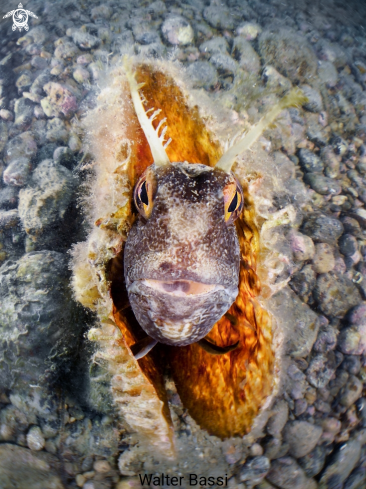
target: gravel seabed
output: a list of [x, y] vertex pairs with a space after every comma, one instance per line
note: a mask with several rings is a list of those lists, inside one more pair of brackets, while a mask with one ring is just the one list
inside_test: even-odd
[[[2, 18], [13, 6], [0, 0], [0, 488], [5, 489], [60, 489], [64, 488], [105, 489], [140, 488], [138, 473], [167, 473], [228, 474], [230, 488], [285, 489], [366, 489], [366, 32], [366, 6], [360, 2], [275, 0], [149, 1], [64, 1], [46, 2], [34, 0], [25, 6], [39, 17], [29, 19], [29, 32], [11, 31], [12, 18]], [[289, 327], [297, 327], [298, 335], [289, 346], [283, 388], [260, 426], [247, 436], [222, 442], [203, 433], [183, 410], [173, 384], [167, 381], [175, 426], [184, 452], [177, 467], [156, 466], [156, 461], [138, 447], [136, 438], [121, 431], [109, 395], [108, 379], [103, 370], [89, 361], [94, 349], [84, 335], [95, 319], [71, 299], [68, 249], [86, 236], [77, 196], [87, 176], [79, 167], [89, 157], [82, 152], [82, 133], [79, 120], [88, 104], [93, 104], [93, 90], [110, 58], [126, 54], [136, 54], [182, 62], [194, 86], [253, 124], [291, 86], [300, 85], [309, 99], [303, 108], [286, 110], [275, 128], [265, 132], [263, 143], [274, 158], [289, 158], [296, 167], [296, 178], [306, 186], [307, 199], [301, 209], [301, 223], [286, 237], [292, 258], [286, 270], [290, 284], [273, 298], [273, 311], [287, 305]], [[288, 203], [278, 201], [278, 210]]]

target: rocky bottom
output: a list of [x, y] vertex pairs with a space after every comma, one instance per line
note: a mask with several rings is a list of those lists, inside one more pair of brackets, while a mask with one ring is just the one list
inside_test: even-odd
[[[366, 485], [366, 316], [366, 66], [365, 7], [357, 2], [340, 2], [232, 0], [204, 2], [200, 0], [170, 1], [46, 2], [31, 0], [25, 6], [39, 17], [29, 19], [29, 32], [11, 31], [12, 18], [2, 19], [0, 25], [0, 261], [0, 412], [0, 486], [4, 489], [67, 489], [121, 489], [142, 487], [138, 473], [184, 477], [184, 488], [190, 473], [215, 480], [212, 487], [220, 487], [218, 477], [228, 477], [228, 488], [287, 489], [364, 489]], [[86, 108], [93, 104], [94, 91], [108, 62], [126, 53], [181, 61], [196, 88], [206, 91], [214, 104], [219, 103], [253, 124], [273, 105], [284, 90], [298, 84], [309, 98], [305, 107], [284, 111], [276, 126], [265, 133], [260, 143], [278, 168], [285, 159], [295, 166], [297, 180], [290, 182], [293, 202], [302, 209], [296, 230], [281, 226], [277, 242], [288, 258], [282, 277], [290, 282], [271, 299], [272, 310], [280, 315], [285, 311], [284, 329], [295, 331], [285, 350], [280, 390], [272, 408], [266, 411], [250, 434], [222, 442], [200, 430], [184, 409], [167, 373], [166, 383], [177, 437], [177, 463], [160, 460], [118, 424], [109, 393], [109, 378], [103, 366], [90, 361], [95, 348], [84, 335], [95, 319], [74, 302], [69, 287], [68, 252], [72, 244], [85, 239], [85, 225], [78, 204], [78, 195], [88, 180], [90, 156], [82, 151], [83, 134], [79, 120]], [[286, 193], [273, 204], [280, 210], [290, 202]], [[170, 487], [169, 479], [160, 479], [160, 487]], [[0, 2], [2, 16], [10, 7]], [[302, 193], [300, 182], [306, 185], [306, 197]]]

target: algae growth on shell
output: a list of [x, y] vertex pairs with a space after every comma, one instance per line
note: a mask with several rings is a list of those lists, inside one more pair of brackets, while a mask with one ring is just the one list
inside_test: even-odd
[[[109, 72], [108, 81], [99, 93], [96, 106], [84, 118], [89, 150], [92, 154], [95, 175], [85, 202], [90, 221], [90, 233], [87, 241], [74, 247], [73, 284], [76, 298], [84, 305], [97, 312], [100, 325], [89, 332], [89, 338], [99, 343], [93, 360], [102, 361], [111, 374], [112, 396], [123, 420], [131, 431], [137, 431], [141, 443], [156, 447], [159, 453], [172, 458], [176, 457], [174, 432], [165, 385], [169, 378], [173, 380], [184, 407], [203, 430], [222, 439], [249, 433], [261, 412], [269, 405], [278, 388], [282, 342], [285, 334], [278, 325], [278, 318], [271, 314], [268, 299], [287, 282], [277, 278], [283, 272], [284, 255], [273, 245], [277, 238], [273, 239], [279, 227], [296, 223], [296, 209], [290, 205], [275, 213], [271, 211], [273, 194], [284, 188], [278, 179], [273, 178], [265, 151], [259, 147], [256, 152], [257, 161], [249, 163], [239, 155], [253, 143], [284, 108], [304, 102], [301, 92], [291, 92], [252, 128], [242, 125], [241, 132], [247, 135], [240, 138], [233, 130], [231, 121], [233, 114], [226, 110], [216, 114], [206, 99], [191, 89], [176, 65], [167, 62], [134, 60], [121, 62]], [[206, 338], [217, 347], [239, 344], [236, 349], [223, 355], [211, 355], [195, 343], [182, 346], [159, 345], [138, 362], [130, 348], [145, 336], [129, 305], [124, 277], [123, 257], [125, 242], [136, 218], [132, 197], [133, 187], [145, 170], [159, 157], [141, 124], [134, 96], [140, 100], [140, 93], [144, 104], [143, 114], [153, 111], [157, 130], [165, 123], [170, 144], [165, 149], [169, 162], [207, 165], [210, 171], [217, 164], [228, 171], [235, 162], [234, 173], [244, 191], [244, 209], [235, 224], [240, 250], [239, 293], [226, 314], [218, 320]], [[283, 176], [294, 178], [291, 162], [283, 161], [282, 166]], [[202, 260], [209, 258], [210, 248], [206, 247]], [[129, 261], [133, 261], [133, 251], [129, 250]], [[153, 130], [152, 122], [144, 115]], [[194, 230], [194, 216], [190, 216]]]

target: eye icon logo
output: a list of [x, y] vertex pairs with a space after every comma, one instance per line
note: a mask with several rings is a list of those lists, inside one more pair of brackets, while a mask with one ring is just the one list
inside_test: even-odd
[[7, 18], [11, 16], [13, 17], [13, 24], [12, 29], [14, 32], [17, 28], [20, 32], [24, 28], [26, 32], [27, 31], [29, 30], [28, 21], [28, 16], [31, 16], [35, 18], [38, 18], [34, 13], [28, 10], [23, 9], [23, 5], [19, 2], [18, 8], [15, 10], [9, 12], [2, 18]]

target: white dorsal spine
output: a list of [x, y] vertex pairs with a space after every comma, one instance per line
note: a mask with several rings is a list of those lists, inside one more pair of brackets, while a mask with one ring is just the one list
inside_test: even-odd
[[150, 147], [155, 165], [158, 166], [165, 166], [170, 164], [170, 161], [165, 151], [162, 138], [159, 138], [157, 131], [160, 129], [161, 125], [160, 123], [156, 132], [151, 122], [161, 110], [154, 111], [152, 116], [148, 118], [143, 105], [139, 92], [139, 89], [145, 84], [137, 84], [134, 74], [131, 67], [131, 62], [128, 58], [124, 58], [124, 68], [129, 85], [132, 99], [137, 117], [146, 137]]
[[214, 167], [229, 173], [238, 155], [249, 149], [252, 145], [278, 116], [282, 110], [292, 106], [298, 106], [306, 103], [307, 99], [301, 90], [297, 88], [293, 89], [284, 97], [266, 114], [262, 117], [260, 121], [249, 130], [241, 140], [230, 148], [220, 159]]

